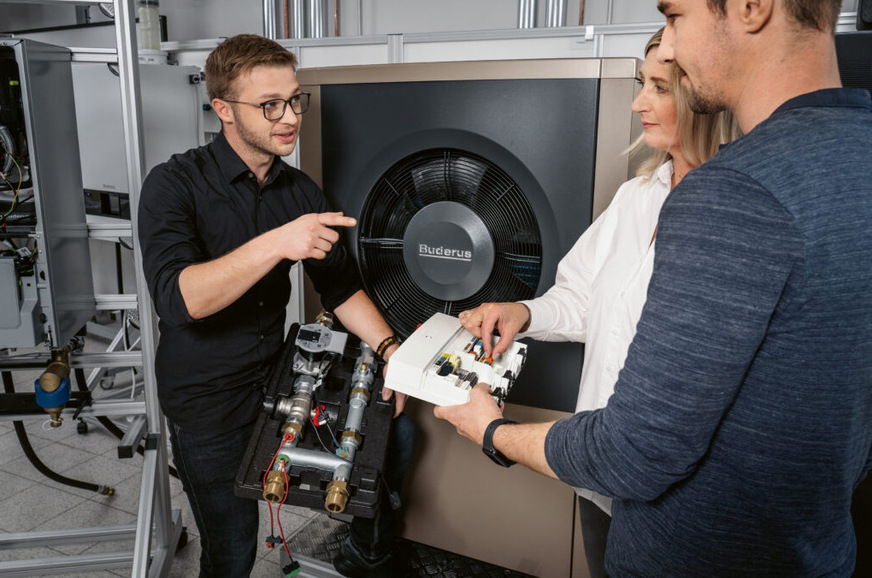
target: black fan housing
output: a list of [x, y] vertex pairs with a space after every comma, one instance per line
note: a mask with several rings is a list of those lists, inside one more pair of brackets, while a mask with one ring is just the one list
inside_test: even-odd
[[520, 188], [503, 170], [483, 157], [458, 149], [441, 148], [420, 151], [398, 161], [379, 178], [367, 196], [359, 224], [358, 253], [362, 276], [369, 292], [395, 330], [405, 337], [434, 313], [441, 312], [453, 315], [484, 302], [528, 299], [534, 296], [541, 271], [542, 249], [539, 228], [532, 210]]

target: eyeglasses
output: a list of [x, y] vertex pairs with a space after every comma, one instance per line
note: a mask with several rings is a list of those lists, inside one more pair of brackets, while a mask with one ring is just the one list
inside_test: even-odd
[[274, 99], [259, 103], [232, 100], [228, 99], [220, 99], [227, 102], [250, 105], [260, 107], [266, 120], [273, 121], [281, 119], [285, 113], [289, 103], [292, 111], [297, 115], [301, 115], [308, 110], [310, 93], [299, 93], [286, 100], [284, 99]]

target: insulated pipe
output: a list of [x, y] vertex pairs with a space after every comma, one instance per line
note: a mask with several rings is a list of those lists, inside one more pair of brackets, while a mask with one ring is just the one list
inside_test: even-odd
[[519, 0], [519, 7], [518, 28], [522, 29], [535, 27], [535, 19], [537, 8], [537, 0]]
[[546, 0], [546, 27], [561, 27], [565, 25], [566, 4], [566, 0]]

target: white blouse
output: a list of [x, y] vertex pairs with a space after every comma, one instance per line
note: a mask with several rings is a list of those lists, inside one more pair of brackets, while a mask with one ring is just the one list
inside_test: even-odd
[[[653, 267], [654, 245], [652, 241], [661, 207], [671, 188], [672, 164], [670, 160], [657, 169], [651, 179], [644, 183], [642, 177], [636, 177], [621, 186], [610, 205], [584, 233], [558, 265], [555, 285], [539, 298], [523, 302], [531, 311], [530, 329], [519, 336], [545, 341], [572, 341], [586, 343], [576, 412], [604, 407], [612, 393], [619, 373], [623, 366], [643, 308]], [[611, 500], [589, 490], [576, 488], [578, 494], [593, 501], [608, 514], [611, 509]]]

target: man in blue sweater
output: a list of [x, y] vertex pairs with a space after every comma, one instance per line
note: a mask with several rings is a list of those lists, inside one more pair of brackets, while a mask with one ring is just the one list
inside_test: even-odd
[[668, 23], [658, 58], [680, 65], [698, 111], [732, 110], [747, 136], [723, 148], [715, 158], [688, 174], [663, 205], [658, 227], [656, 258], [646, 305], [614, 393], [606, 408], [546, 424], [506, 424], [484, 387], [475, 388], [469, 405], [435, 409], [437, 417], [450, 420], [462, 435], [496, 453], [575, 486], [583, 486], [615, 498], [606, 559], [609, 575], [694, 576], [850, 576], [857, 549], [850, 516], [851, 493], [872, 466], [872, 99], [867, 91], [841, 89], [833, 38], [841, 0], [659, 0]]

